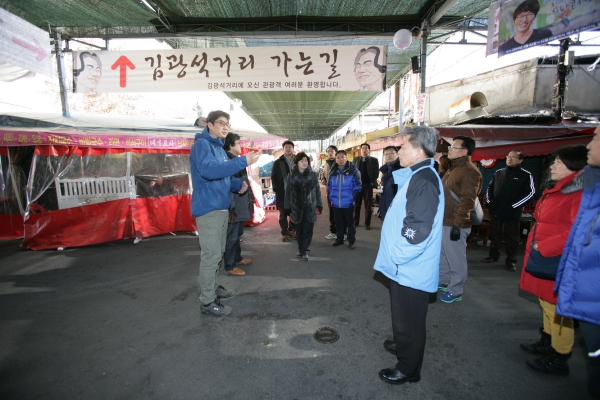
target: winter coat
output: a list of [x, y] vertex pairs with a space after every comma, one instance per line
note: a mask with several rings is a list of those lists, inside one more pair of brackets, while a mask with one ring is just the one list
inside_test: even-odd
[[600, 168], [588, 166], [584, 171], [584, 189], [579, 211], [568, 238], [558, 270], [555, 289], [558, 294], [557, 314], [585, 321], [593, 324], [600, 325], [600, 174]]
[[284, 206], [285, 190], [285, 184], [287, 177], [290, 172], [290, 168], [285, 158], [285, 155], [281, 155], [278, 159], [274, 161], [273, 167], [271, 173], [271, 178], [273, 191], [276, 193], [276, 205], [280, 208]]
[[285, 201], [284, 206], [286, 210], [291, 210], [291, 220], [296, 224], [300, 224], [305, 212], [308, 223], [315, 223], [317, 218], [316, 207], [323, 207], [319, 181], [317, 173], [312, 170], [310, 166], [305, 169], [301, 174], [296, 164], [287, 178], [285, 193]]
[[533, 178], [530, 172], [521, 168], [521, 165], [513, 167], [508, 167], [497, 170], [488, 186], [486, 193], [486, 202], [491, 216], [498, 218], [512, 220], [520, 220], [524, 204], [528, 201], [532, 199], [535, 194], [535, 186]]
[[[443, 178], [442, 182], [444, 189], [445, 202], [444, 219], [444, 226], [454, 226], [462, 228], [469, 228], [472, 226], [470, 217], [470, 213], [475, 207], [475, 199], [477, 198], [482, 186], [482, 175], [475, 165], [471, 161], [471, 156], [465, 156], [459, 158], [450, 160], [450, 166]], [[450, 193], [449, 188], [461, 199], [459, 204]]]
[[394, 181], [392, 173], [397, 170], [402, 168], [399, 159], [389, 164], [385, 164], [379, 169], [382, 174], [381, 182], [382, 182], [383, 191], [380, 196], [379, 208], [380, 212], [380, 218], [384, 220], [387, 211], [395, 196], [397, 192], [398, 188]]
[[438, 288], [439, 272], [439, 265], [441, 250], [444, 206], [445, 202], [442, 185], [437, 172], [433, 169], [433, 159], [427, 159], [409, 167], [393, 171], [394, 182], [398, 187], [398, 192], [388, 211], [383, 223], [379, 251], [373, 268], [381, 272], [390, 279], [401, 285], [430, 293], [436, 292]]
[[331, 169], [335, 163], [335, 159], [327, 159], [323, 168], [323, 184], [326, 185], [328, 184], [328, 180]]
[[205, 127], [202, 133], [196, 134], [190, 153], [190, 162], [193, 188], [191, 204], [191, 212], [196, 218], [214, 210], [228, 210], [231, 205], [230, 192], [238, 192], [241, 188], [241, 180], [231, 176], [248, 166], [246, 157], [238, 157], [230, 161], [222, 147], [224, 143], [221, 139], [214, 138], [208, 131], [208, 127]]
[[[573, 173], [559, 181], [554, 188], [545, 190], [536, 205], [534, 213], [535, 224], [528, 237], [523, 265], [526, 265], [531, 250], [531, 245], [534, 241], [538, 243], [538, 251], [545, 257], [552, 257], [562, 255], [570, 230], [576, 218], [582, 194], [583, 182], [583, 175], [580, 171]], [[520, 288], [552, 304], [556, 304], [557, 297], [554, 291], [554, 281], [540, 279], [531, 275], [522, 268], [520, 280]]]
[[332, 204], [333, 207], [340, 208], [348, 208], [353, 205], [357, 195], [361, 190], [362, 185], [360, 173], [356, 168], [353, 163], [348, 161], [341, 170], [339, 165], [335, 164], [331, 170], [328, 185], [328, 199]]
[[[252, 220], [252, 216], [254, 212], [254, 198], [246, 170], [247, 169], [243, 169], [233, 176], [238, 178], [248, 185], [248, 189], [243, 194], [233, 193], [231, 194], [233, 201], [230, 209], [236, 213], [236, 221], [247, 221]], [[231, 160], [237, 157], [231, 153], [226, 151], [227, 156]]]
[[[370, 186], [375, 188], [378, 186], [377, 181], [379, 174], [379, 163], [378, 159], [374, 157], [368, 156], [366, 162], [367, 177], [361, 175], [361, 179], [363, 183], [363, 186]], [[355, 157], [353, 163], [358, 171], [360, 172], [363, 159], [362, 155], [357, 157]]]

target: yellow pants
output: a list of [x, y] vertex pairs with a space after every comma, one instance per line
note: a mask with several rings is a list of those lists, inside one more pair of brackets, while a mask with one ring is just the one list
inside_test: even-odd
[[[555, 351], [561, 354], [568, 354], [570, 353], [574, 343], [574, 334], [573, 319], [556, 315], [556, 305], [550, 303], [540, 298], [539, 301], [543, 311], [543, 328], [544, 332], [551, 335], [551, 344]], [[561, 324], [561, 318], [562, 320], [562, 327]]]

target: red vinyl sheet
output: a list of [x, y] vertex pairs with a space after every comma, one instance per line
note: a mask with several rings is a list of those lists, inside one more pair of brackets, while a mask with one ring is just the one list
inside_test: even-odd
[[6, 240], [22, 238], [24, 236], [23, 217], [19, 214], [0, 214], [0, 239]]

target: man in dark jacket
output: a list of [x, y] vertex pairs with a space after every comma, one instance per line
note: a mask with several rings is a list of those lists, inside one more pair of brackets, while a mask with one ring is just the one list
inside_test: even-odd
[[443, 226], [442, 247], [440, 262], [439, 288], [443, 293], [440, 297], [441, 302], [450, 303], [461, 300], [467, 277], [466, 240], [471, 231], [471, 224], [470, 213], [475, 207], [475, 201], [481, 189], [482, 181], [482, 176], [479, 170], [472, 162], [470, 157], [474, 150], [476, 144], [473, 138], [462, 136], [458, 136], [453, 139], [452, 145], [448, 149], [448, 155], [450, 162], [450, 167], [442, 180], [445, 202]]
[[282, 241], [287, 242], [290, 238], [295, 239], [296, 237], [294, 224], [285, 213], [284, 207], [285, 191], [285, 184], [287, 177], [294, 165], [294, 143], [289, 140], [285, 140], [282, 145], [284, 153], [276, 160], [274, 162], [271, 174], [272, 184], [273, 190], [276, 194], [276, 203], [279, 213], [279, 224], [281, 229]]
[[[229, 217], [226, 246], [224, 256], [224, 265], [225, 273], [229, 275], [240, 276], [246, 275], [245, 271], [238, 267], [240, 265], [247, 265], [252, 263], [251, 259], [243, 258], [241, 252], [240, 238], [243, 234], [243, 222], [252, 220], [254, 202], [254, 198], [247, 175], [246, 169], [243, 169], [233, 176], [245, 182], [248, 186], [248, 190], [242, 194], [231, 193], [232, 199], [231, 207], [229, 210]], [[226, 152], [230, 160], [241, 155], [240, 135], [229, 132], [226, 138], [223, 148]]]
[[377, 181], [379, 173], [379, 163], [377, 159], [370, 156], [370, 145], [364, 142], [361, 146], [361, 156], [354, 159], [353, 163], [361, 175], [362, 185], [362, 189], [359, 197], [357, 198], [355, 212], [354, 216], [355, 226], [359, 227], [361, 206], [364, 200], [365, 210], [365, 229], [370, 230], [373, 196], [373, 188], [377, 188]]
[[521, 168], [524, 156], [520, 150], [511, 150], [506, 159], [507, 167], [497, 170], [487, 188], [486, 197], [491, 218], [491, 243], [488, 257], [483, 260], [488, 263], [498, 261], [500, 254], [500, 248], [504, 230], [504, 237], [506, 253], [506, 265], [509, 271], [516, 271], [516, 257], [519, 240], [519, 227], [522, 211], [525, 203], [533, 198], [535, 191], [534, 181], [530, 172]]
[[[338, 148], [333, 145], [329, 145], [326, 151], [328, 157], [325, 163], [322, 176], [322, 184], [327, 186], [328, 182], [329, 175], [332, 169], [336, 162], [335, 158]], [[324, 237], [329, 240], [337, 238], [336, 233], [336, 229], [334, 215], [331, 203], [328, 199], [327, 203], [328, 205], [330, 228], [330, 233]]]
[[392, 172], [401, 168], [402, 168], [398, 155], [398, 149], [394, 146], [389, 146], [383, 149], [385, 164], [379, 169], [382, 174], [381, 181], [383, 191], [380, 196], [379, 211], [379, 216], [383, 221], [388, 209], [397, 192], [397, 186], [394, 182]]

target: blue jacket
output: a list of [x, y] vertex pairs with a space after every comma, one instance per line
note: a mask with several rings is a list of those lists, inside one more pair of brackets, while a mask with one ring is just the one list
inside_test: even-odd
[[333, 207], [340, 208], [348, 208], [352, 206], [358, 193], [361, 191], [362, 185], [360, 172], [356, 168], [353, 163], [347, 161], [343, 168], [340, 169], [339, 165], [335, 164], [332, 168], [330, 172], [328, 184], [328, 197], [331, 202]]
[[230, 192], [238, 192], [241, 188], [242, 181], [231, 176], [248, 166], [246, 157], [239, 157], [229, 160], [225, 151], [222, 147], [224, 143], [221, 139], [215, 138], [209, 134], [207, 126], [202, 133], [196, 134], [194, 143], [190, 151], [190, 162], [193, 188], [191, 206], [191, 213], [196, 217], [201, 216], [215, 210], [228, 210], [231, 205]]
[[398, 192], [387, 212], [382, 228], [379, 251], [373, 268], [399, 284], [408, 287], [430, 293], [436, 292], [438, 288], [440, 255], [441, 251], [444, 208], [444, 193], [440, 178], [433, 167], [433, 158], [415, 164], [410, 167], [393, 171], [394, 182], [398, 185]]
[[393, 176], [393, 172], [397, 170], [402, 168], [402, 167], [398, 158], [397, 160], [390, 164], [385, 164], [379, 169], [382, 174], [382, 178], [381, 180], [383, 189], [380, 198], [379, 206], [380, 214], [380, 218], [384, 220], [386, 213], [396, 194], [398, 189], [397, 185], [394, 182]]
[[577, 217], [571, 229], [558, 270], [554, 290], [558, 293], [558, 297], [556, 313], [562, 316], [578, 319], [600, 326], [600, 168], [587, 166], [584, 171], [584, 189]]

